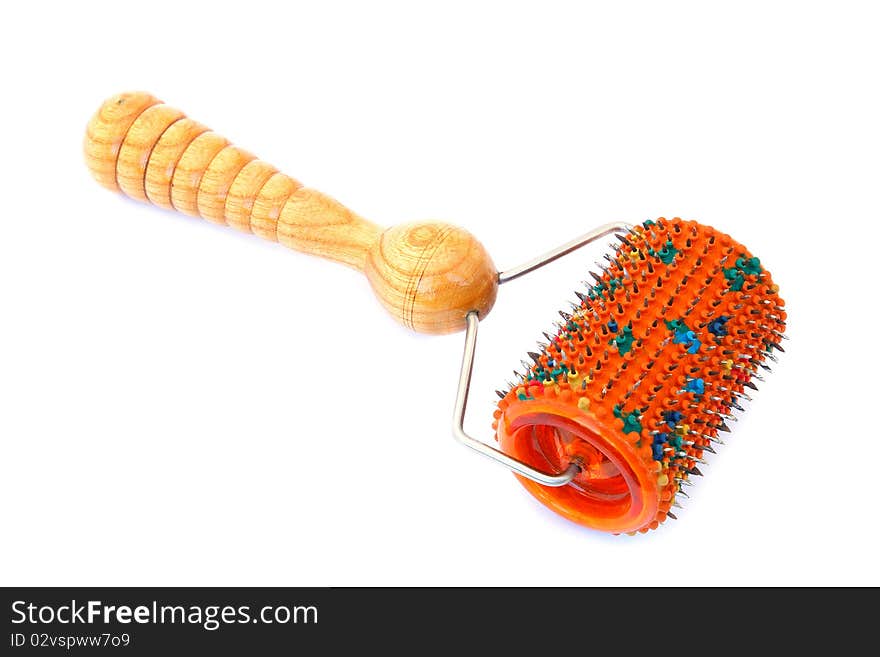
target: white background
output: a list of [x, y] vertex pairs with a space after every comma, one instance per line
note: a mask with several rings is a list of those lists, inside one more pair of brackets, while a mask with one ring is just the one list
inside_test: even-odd
[[[188, 6], [181, 2], [21, 3], [5, 10], [2, 29], [0, 323], [0, 583], [24, 585], [879, 584], [876, 313], [880, 154], [879, 19], [871, 3], [746, 2], [730, 3], [265, 3], [252, 1]], [[92, 181], [81, 159], [85, 122], [106, 96], [128, 89], [147, 89], [280, 168], [380, 224], [436, 218], [466, 226], [504, 269], [606, 221], [679, 216], [715, 225], [749, 246], [776, 278], [790, 309], [787, 350], [674, 521], [647, 535], [615, 537], [577, 527], [543, 509], [507, 472], [453, 442], [449, 426], [462, 338], [414, 336], [385, 316], [359, 273], [239, 233], [112, 195]], [[578, 254], [501, 290], [495, 310], [482, 327], [468, 430], [490, 440], [494, 393], [577, 287], [603, 247]]]

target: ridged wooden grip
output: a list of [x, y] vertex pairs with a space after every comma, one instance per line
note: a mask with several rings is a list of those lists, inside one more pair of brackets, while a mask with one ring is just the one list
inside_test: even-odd
[[498, 274], [482, 246], [465, 230], [435, 222], [408, 224], [385, 231], [352, 212], [333, 199], [302, 184], [147, 93], [135, 92], [111, 96], [98, 110], [87, 126], [84, 148], [86, 163], [96, 180], [105, 187], [142, 201], [228, 225], [281, 243], [290, 248], [332, 259], [364, 271], [383, 305], [403, 324], [421, 332], [444, 333], [463, 329], [465, 313], [475, 309], [485, 315], [494, 303]]
[[88, 124], [85, 146], [86, 160], [96, 179], [105, 187], [123, 192], [130, 197], [224, 224], [280, 242], [289, 247], [340, 261], [362, 270], [369, 250], [377, 241], [381, 232], [379, 227], [359, 217], [331, 198], [308, 188], [198, 123], [146, 93], [125, 93], [108, 99]]

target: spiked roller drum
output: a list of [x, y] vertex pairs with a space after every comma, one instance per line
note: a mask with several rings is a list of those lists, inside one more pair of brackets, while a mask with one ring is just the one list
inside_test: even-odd
[[573, 460], [581, 467], [567, 487], [546, 487], [525, 479], [525, 487], [544, 504], [580, 524], [614, 532], [648, 530], [670, 516], [676, 497], [699, 471], [705, 452], [713, 452], [720, 432], [725, 432], [753, 380], [784, 334], [785, 311], [776, 286], [757, 258], [728, 236], [696, 222], [658, 219], [634, 228], [621, 242], [570, 313], [560, 312], [562, 320], [538, 352], [528, 353], [534, 364], [499, 401], [495, 425], [502, 450], [539, 469], [560, 470]]
[[[638, 226], [608, 223], [520, 266], [499, 273], [483, 246], [465, 230], [441, 222], [420, 222], [384, 229], [362, 218], [329, 197], [307, 187], [152, 96], [138, 91], [109, 98], [88, 123], [84, 147], [87, 166], [100, 184], [131, 197], [250, 232], [304, 252], [336, 260], [363, 272], [386, 310], [408, 328], [429, 334], [465, 330], [465, 347], [455, 404], [453, 434], [464, 444], [513, 470], [529, 492], [549, 508], [586, 527], [617, 533], [644, 532], [675, 516], [671, 510], [720, 440], [741, 404], [784, 338], [785, 310], [776, 286], [758, 258], [725, 234], [691, 221], [657, 219]], [[611, 233], [618, 241], [582, 294], [530, 356], [530, 364], [500, 396], [494, 424], [499, 449], [470, 436], [463, 428], [479, 323], [491, 310], [499, 286]]]

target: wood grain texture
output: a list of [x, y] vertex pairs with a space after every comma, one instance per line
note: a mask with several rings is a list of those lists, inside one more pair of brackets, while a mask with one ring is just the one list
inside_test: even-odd
[[211, 161], [200, 180], [197, 196], [197, 202], [198, 214], [205, 219], [218, 223], [226, 223], [225, 210], [227, 193], [235, 179], [247, 163], [253, 160], [255, 156], [233, 145], [229, 145], [220, 151]]
[[119, 150], [130, 126], [144, 110], [161, 102], [150, 94], [140, 92], [117, 94], [106, 101], [88, 123], [84, 143], [84, 154], [87, 166], [95, 179], [103, 186], [114, 191], [120, 191], [116, 179], [116, 166]]
[[407, 224], [384, 231], [328, 196], [308, 188], [171, 107], [146, 93], [127, 93], [109, 98], [88, 123], [84, 148], [87, 165], [99, 184], [137, 199], [251, 232], [296, 250], [332, 259], [364, 272], [382, 304], [405, 326], [426, 333], [444, 333], [464, 329], [466, 313], [475, 309], [484, 317], [494, 304], [497, 288], [497, 273], [484, 247], [465, 230], [437, 222]]
[[199, 216], [197, 199], [202, 178], [207, 168], [219, 152], [228, 146], [228, 141], [216, 133], [210, 131], [201, 134], [192, 141], [182, 154], [173, 174], [170, 192], [173, 207], [179, 211], [192, 216]]
[[282, 208], [277, 224], [277, 236], [279, 242], [293, 249], [340, 261], [362, 271], [368, 252], [378, 240], [381, 230], [378, 226], [361, 218], [333, 199], [315, 190], [302, 187], [291, 194]]
[[303, 185], [285, 174], [279, 172], [270, 177], [257, 194], [255, 199], [250, 221], [251, 230], [257, 235], [273, 241], [278, 241], [277, 225], [282, 209], [290, 196]]
[[494, 305], [498, 287], [497, 270], [481, 243], [466, 231], [453, 225], [437, 222], [405, 224], [389, 228], [370, 252], [364, 271], [379, 300], [391, 314], [407, 327], [425, 333], [448, 333], [463, 330], [467, 313], [475, 309], [483, 319]]
[[277, 169], [271, 165], [261, 160], [254, 159], [243, 167], [230, 187], [225, 203], [224, 214], [227, 225], [246, 232], [251, 232], [250, 222], [254, 204], [259, 192], [271, 176], [277, 173]]
[[181, 156], [195, 138], [208, 130], [206, 127], [188, 118], [182, 118], [170, 126], [161, 136], [151, 152], [145, 174], [145, 189], [148, 200], [161, 207], [168, 209], [173, 209], [171, 198], [171, 186], [174, 173]]
[[183, 117], [183, 112], [164, 104], [157, 104], [148, 108], [140, 114], [130, 126], [120, 147], [116, 167], [116, 180], [121, 191], [133, 198], [144, 201], [148, 200], [145, 189], [145, 175], [148, 162], [154, 146], [170, 125]]

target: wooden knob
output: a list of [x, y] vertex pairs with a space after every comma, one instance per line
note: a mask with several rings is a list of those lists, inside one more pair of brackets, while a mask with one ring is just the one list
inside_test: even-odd
[[382, 304], [403, 325], [423, 333], [448, 333], [464, 329], [467, 312], [478, 311], [483, 318], [494, 304], [498, 282], [497, 271], [483, 246], [465, 230], [437, 222], [407, 224], [385, 230], [350, 211], [335, 200], [296, 181], [149, 94], [134, 91], [113, 96], [100, 107], [87, 126], [84, 149], [87, 166], [99, 184], [142, 201], [228, 225], [279, 242], [293, 249], [338, 261], [364, 272]]
[[466, 313], [476, 309], [481, 318], [488, 314], [495, 302], [498, 284], [497, 272], [490, 257], [480, 242], [465, 230], [445, 223], [431, 222], [404, 224], [385, 230], [368, 255], [364, 271], [380, 301], [395, 318], [406, 326], [419, 332], [439, 334], [464, 330]]

